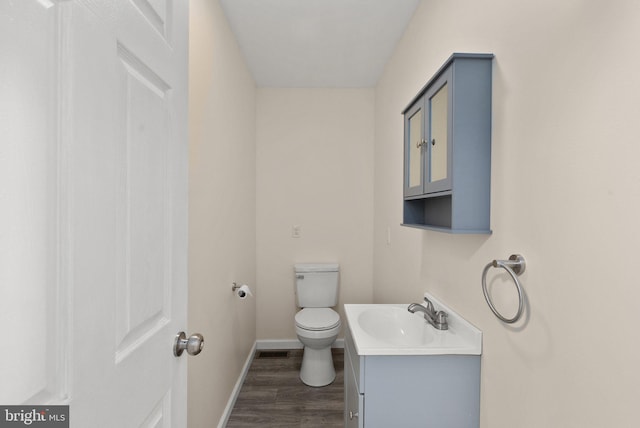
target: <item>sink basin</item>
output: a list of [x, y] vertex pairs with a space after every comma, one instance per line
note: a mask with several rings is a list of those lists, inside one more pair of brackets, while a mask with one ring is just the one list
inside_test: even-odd
[[424, 293], [433, 303], [436, 310], [444, 310], [448, 315], [449, 330], [438, 330], [426, 322], [421, 313], [410, 313], [407, 309], [409, 303], [403, 304], [345, 304], [344, 309], [349, 332], [359, 355], [481, 355], [482, 347], [482, 333], [450, 308], [428, 293]]
[[413, 314], [407, 311], [406, 307], [403, 308], [391, 305], [375, 305], [375, 307], [365, 309], [358, 315], [357, 322], [364, 332], [373, 338], [397, 346], [423, 346], [434, 340], [434, 334], [426, 324], [422, 314]]

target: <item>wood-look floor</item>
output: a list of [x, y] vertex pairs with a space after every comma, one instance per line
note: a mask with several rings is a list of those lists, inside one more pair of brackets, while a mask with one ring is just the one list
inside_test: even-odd
[[333, 349], [333, 358], [337, 376], [332, 384], [319, 388], [310, 387], [302, 383], [299, 377], [302, 355], [302, 350], [289, 350], [287, 358], [254, 358], [238, 397], [226, 427], [230, 428], [247, 427], [273, 428], [292, 427], [317, 428], [343, 427], [344, 391], [344, 380], [343, 376], [344, 354], [343, 349]]

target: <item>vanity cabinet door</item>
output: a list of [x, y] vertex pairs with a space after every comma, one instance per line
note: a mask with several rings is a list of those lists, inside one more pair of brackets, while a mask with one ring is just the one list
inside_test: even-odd
[[345, 404], [344, 423], [345, 428], [364, 428], [364, 394], [360, 392], [359, 377], [355, 376], [360, 370], [360, 358], [355, 351], [355, 347], [348, 328], [345, 334], [344, 382], [344, 400]]
[[348, 359], [345, 359], [346, 365], [344, 374], [345, 378], [345, 428], [364, 428], [364, 395], [359, 393], [356, 382], [356, 380]]

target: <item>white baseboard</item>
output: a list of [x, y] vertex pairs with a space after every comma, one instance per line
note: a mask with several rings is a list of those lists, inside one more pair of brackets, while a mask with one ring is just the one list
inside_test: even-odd
[[256, 348], [256, 342], [254, 344], [249, 352], [242, 370], [238, 379], [236, 383], [226, 406], [218, 424], [218, 428], [224, 428], [226, 425], [230, 417], [236, 401], [252, 362], [255, 354]]

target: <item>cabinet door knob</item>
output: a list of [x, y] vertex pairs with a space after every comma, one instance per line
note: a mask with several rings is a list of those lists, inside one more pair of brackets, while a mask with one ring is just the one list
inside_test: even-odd
[[352, 420], [355, 418], [358, 418], [359, 414], [358, 412], [353, 412], [351, 409], [349, 412], [349, 419]]

